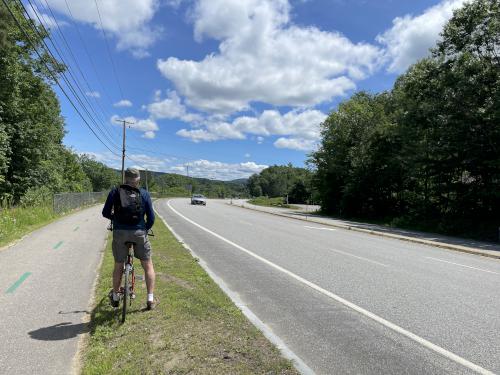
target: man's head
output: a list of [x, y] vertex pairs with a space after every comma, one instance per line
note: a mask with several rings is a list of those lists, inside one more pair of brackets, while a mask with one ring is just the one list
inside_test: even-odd
[[125, 184], [134, 187], [138, 187], [140, 180], [140, 173], [138, 169], [134, 168], [127, 168], [125, 171]]

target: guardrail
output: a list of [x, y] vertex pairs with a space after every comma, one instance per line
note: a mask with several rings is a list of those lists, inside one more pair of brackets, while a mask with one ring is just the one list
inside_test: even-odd
[[70, 193], [59, 193], [53, 195], [53, 208], [54, 212], [59, 213], [69, 211], [81, 207], [93, 205], [104, 201], [106, 198], [108, 192], [104, 191], [105, 192], [92, 192]]

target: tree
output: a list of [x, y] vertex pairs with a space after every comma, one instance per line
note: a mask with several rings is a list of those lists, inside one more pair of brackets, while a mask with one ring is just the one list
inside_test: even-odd
[[78, 157], [78, 161], [87, 177], [88, 177], [91, 183], [91, 190], [97, 192], [104, 191], [109, 189], [113, 186], [120, 184], [120, 176], [118, 172], [108, 167], [102, 163], [95, 160], [89, 155], [83, 154]]

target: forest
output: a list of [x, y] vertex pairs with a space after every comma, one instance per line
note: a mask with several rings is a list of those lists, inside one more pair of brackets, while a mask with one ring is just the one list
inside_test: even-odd
[[318, 191], [323, 211], [344, 217], [381, 221], [395, 225], [494, 240], [498, 239], [500, 221], [500, 1], [476, 0], [457, 10], [442, 32], [441, 39], [433, 49], [431, 56], [416, 63], [398, 78], [392, 90], [377, 94], [359, 92], [334, 110], [322, 125], [322, 137], [319, 149], [310, 156], [310, 163], [315, 171], [314, 183]]

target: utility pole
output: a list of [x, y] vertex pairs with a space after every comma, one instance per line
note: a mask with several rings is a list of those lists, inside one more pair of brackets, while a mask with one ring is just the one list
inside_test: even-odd
[[145, 171], [145, 175], [146, 191], [150, 192], [149, 191], [148, 186], [148, 171], [147, 167]]
[[114, 121], [119, 122], [123, 123], [123, 130], [122, 149], [122, 166], [121, 170], [122, 174], [122, 184], [126, 183], [125, 182], [125, 171], [124, 167], [125, 159], [125, 155], [126, 147], [125, 149], [126, 139], [126, 125], [128, 124], [130, 125], [134, 123], [123, 119], [117, 119]]

